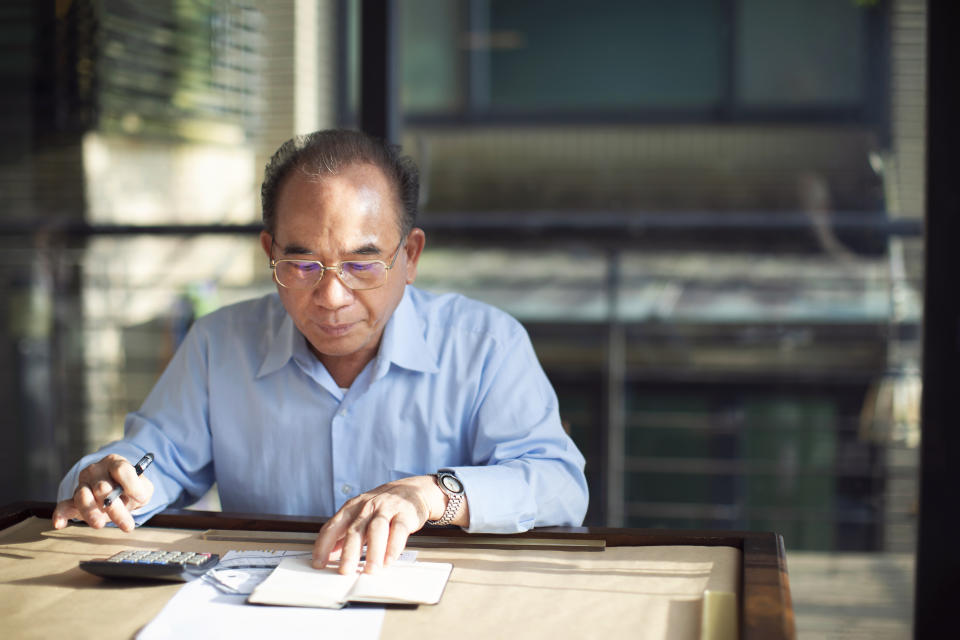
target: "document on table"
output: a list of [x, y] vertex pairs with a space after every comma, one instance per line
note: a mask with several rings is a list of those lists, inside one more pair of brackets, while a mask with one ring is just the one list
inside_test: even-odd
[[[349, 637], [355, 640], [379, 638], [384, 612], [383, 608], [368, 608], [335, 610], [316, 608], [298, 608], [267, 606], [251, 606], [245, 603], [248, 596], [277, 566], [285, 558], [311, 558], [310, 551], [261, 551], [230, 551], [224, 554], [218, 566], [203, 577], [184, 585], [153, 620], [141, 630], [137, 637], [143, 640], [189, 637], [265, 637], [302, 635], [314, 636], [319, 628], [330, 637]], [[415, 560], [417, 551], [404, 551], [398, 561], [409, 563]]]
[[137, 637], [140, 640], [150, 640], [190, 638], [274, 638], [316, 637], [319, 633], [326, 637], [356, 640], [374, 640], [380, 637], [385, 609], [376, 607], [334, 609], [255, 606], [246, 604], [247, 595], [229, 595], [220, 591], [210, 582], [198, 579], [184, 585], [153, 620], [141, 630]]
[[[311, 551], [302, 551], [246, 550], [248, 551], [228, 551], [221, 559], [218, 565], [203, 576], [204, 580], [208, 581], [224, 593], [236, 595], [248, 595], [271, 574], [284, 558], [300, 557], [311, 558]], [[416, 561], [416, 550], [404, 550], [397, 559], [397, 563], [410, 563]]]
[[249, 603], [301, 607], [339, 608], [350, 602], [394, 604], [434, 604], [439, 603], [453, 567], [451, 563], [407, 562], [396, 562], [372, 574], [340, 575], [333, 566], [322, 570], [312, 569], [310, 556], [284, 557], [270, 576], [255, 588], [248, 599]]
[[237, 595], [249, 595], [276, 567], [284, 557], [293, 556], [303, 556], [310, 557], [310, 551], [248, 550], [250, 551], [229, 551], [225, 553], [216, 567], [204, 574], [203, 579], [212, 584], [223, 593]]

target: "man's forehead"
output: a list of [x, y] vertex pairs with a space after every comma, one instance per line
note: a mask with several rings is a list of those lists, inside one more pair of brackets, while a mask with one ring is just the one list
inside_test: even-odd
[[380, 191], [365, 183], [357, 185], [355, 195], [360, 208], [370, 212], [377, 211], [382, 207], [387, 205]]
[[277, 205], [277, 232], [287, 219], [296, 225], [331, 224], [366, 227], [369, 234], [375, 228], [380, 234], [385, 233], [391, 228], [400, 229], [402, 225], [402, 210], [394, 188], [382, 170], [373, 164], [355, 164], [342, 167], [334, 174], [328, 173], [314, 174], [304, 170], [295, 171], [282, 183]]
[[274, 243], [287, 253], [334, 253], [339, 254], [384, 252], [388, 246], [397, 241], [398, 232], [395, 225], [389, 222], [378, 222], [374, 219], [338, 222], [326, 220], [323, 216], [317, 215], [313, 220], [300, 218], [285, 223], [281, 220], [274, 235]]
[[291, 254], [324, 256], [328, 258], [334, 258], [338, 256], [359, 255], [380, 255], [387, 251], [387, 243], [383, 237], [378, 235], [373, 235], [366, 237], [358, 237], [354, 239], [342, 238], [329, 242], [318, 241], [308, 237], [292, 233], [274, 238], [274, 242], [283, 254]]
[[389, 204], [399, 204], [399, 193], [398, 186], [388, 176], [381, 167], [374, 164], [361, 162], [348, 164], [339, 167], [334, 171], [324, 168], [314, 170], [307, 166], [302, 166], [288, 177], [287, 182], [298, 179], [312, 186], [320, 192], [335, 189], [351, 191], [358, 195], [368, 197], [372, 194]]

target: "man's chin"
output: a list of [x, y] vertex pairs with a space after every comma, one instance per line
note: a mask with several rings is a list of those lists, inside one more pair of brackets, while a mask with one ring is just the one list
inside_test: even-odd
[[309, 339], [311, 350], [320, 358], [327, 357], [339, 357], [348, 356], [359, 350], [359, 345], [355, 344], [355, 341], [346, 339], [331, 339], [327, 337], [323, 339]]
[[307, 337], [311, 351], [321, 360], [328, 357], [344, 357], [353, 355], [361, 351], [366, 343], [361, 336], [353, 332], [346, 335], [332, 337], [323, 333], [315, 333]]
[[[364, 352], [368, 346], [373, 345], [375, 350], [380, 340], [374, 338], [361, 321], [344, 326], [345, 330], [338, 330], [331, 331], [321, 325], [311, 325], [306, 327], [310, 332], [304, 332], [311, 351], [322, 361], [326, 358], [357, 356]], [[371, 357], [375, 354], [371, 353]]]

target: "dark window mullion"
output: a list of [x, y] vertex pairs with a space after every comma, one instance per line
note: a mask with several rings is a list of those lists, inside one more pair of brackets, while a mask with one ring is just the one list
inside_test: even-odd
[[737, 8], [738, 0], [720, 0], [724, 5], [723, 9], [724, 22], [720, 27], [723, 31], [721, 36], [723, 44], [721, 55], [721, 94], [716, 109], [715, 120], [726, 122], [735, 118], [737, 113], [736, 92], [737, 72], [736, 68], [737, 28]]
[[479, 46], [476, 36], [484, 33], [489, 40], [490, 28], [490, 7], [489, 0], [466, 0], [466, 8], [464, 20], [466, 24], [464, 66], [466, 71], [464, 86], [466, 98], [461, 112], [469, 118], [480, 117], [490, 113], [491, 85], [490, 66], [490, 51]]

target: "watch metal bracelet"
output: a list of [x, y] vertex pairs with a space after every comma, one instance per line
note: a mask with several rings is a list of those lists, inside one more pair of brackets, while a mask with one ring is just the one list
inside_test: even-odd
[[438, 486], [448, 499], [443, 513], [438, 520], [428, 520], [427, 524], [433, 526], [445, 526], [451, 524], [457, 514], [464, 499], [464, 492], [463, 485], [452, 469], [443, 468], [434, 476]]
[[458, 512], [463, 499], [462, 495], [453, 494], [455, 495], [448, 495], [448, 501], [445, 509], [440, 519], [434, 521], [428, 520], [427, 524], [434, 526], [445, 526], [451, 524]]

